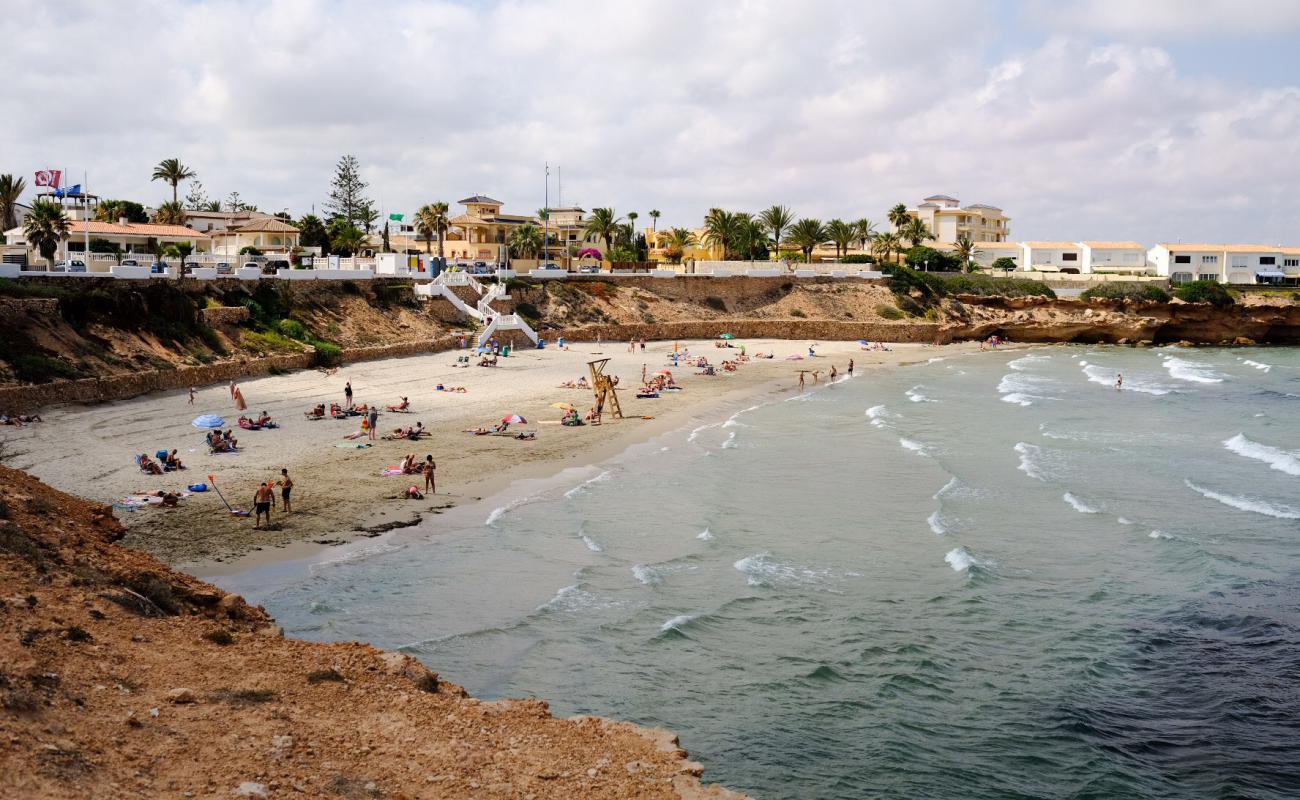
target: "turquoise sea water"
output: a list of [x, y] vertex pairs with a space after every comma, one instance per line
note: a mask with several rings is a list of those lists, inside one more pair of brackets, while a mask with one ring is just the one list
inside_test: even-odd
[[299, 571], [271, 568], [222, 581], [277, 615], [289, 633], [311, 639], [360, 639], [409, 652], [480, 697], [538, 695], [558, 714], [593, 713], [672, 729], [714, 780], [762, 798], [1289, 798], [1300, 794], [1300, 352], [1294, 349], [1053, 348], [941, 359], [730, 410], [634, 448], [618, 460], [523, 487], [497, 505], [463, 511]]

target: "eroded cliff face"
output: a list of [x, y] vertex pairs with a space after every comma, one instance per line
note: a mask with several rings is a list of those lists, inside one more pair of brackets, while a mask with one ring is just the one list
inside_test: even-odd
[[264, 611], [193, 577], [172, 571], [149, 556], [114, 544], [124, 533], [108, 509], [52, 490], [27, 474], [0, 467], [0, 798], [308, 797], [391, 798], [740, 798], [729, 791], [699, 783], [700, 769], [667, 733], [595, 718], [555, 719], [541, 700], [480, 702], [409, 657], [357, 643], [322, 644], [286, 639]]
[[1187, 342], [1198, 344], [1300, 344], [1300, 304], [1248, 304], [1219, 308], [1205, 304], [1169, 303], [1138, 303], [1122, 301], [1085, 301], [1067, 299], [1013, 298], [961, 296], [944, 302], [940, 338], [944, 342], [1000, 335], [1013, 341], [1036, 342], [1121, 343], [1125, 344]]

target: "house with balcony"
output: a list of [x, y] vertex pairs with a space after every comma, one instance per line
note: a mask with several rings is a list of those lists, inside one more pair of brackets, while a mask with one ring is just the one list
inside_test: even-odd
[[1082, 273], [1100, 273], [1145, 274], [1148, 270], [1147, 249], [1136, 241], [1083, 241], [1076, 243], [1081, 247], [1082, 259]]
[[[130, 223], [123, 220], [114, 223], [91, 220], [69, 220], [69, 237], [62, 242], [56, 258], [85, 258], [87, 239], [94, 248], [96, 242], [102, 241], [116, 246], [123, 255], [143, 261], [152, 260], [155, 249], [189, 241], [195, 254], [212, 252], [212, 237], [207, 233], [192, 230], [183, 226], [148, 223]], [[11, 246], [26, 246], [24, 228], [18, 227], [5, 232], [5, 244]], [[28, 263], [37, 263], [41, 255], [29, 247]]]
[[946, 195], [938, 194], [926, 198], [915, 208], [908, 208], [908, 215], [924, 222], [933, 234], [938, 243], [955, 243], [960, 234], [969, 234], [974, 241], [987, 242], [1004, 242], [1010, 239], [1009, 219], [1000, 208], [985, 204], [974, 204], [962, 207], [958, 199]]
[[1021, 241], [1023, 269], [1027, 271], [1049, 272], [1073, 274], [1083, 273], [1083, 247], [1079, 242], [1059, 241]]
[[[1257, 244], [1163, 243], [1157, 245], [1148, 252], [1148, 257], [1157, 275], [1167, 277], [1175, 283], [1196, 280], [1209, 280], [1237, 284], [1248, 284], [1282, 282], [1292, 275], [1300, 277], [1300, 255], [1294, 252], [1300, 249]], [[1287, 261], [1296, 261], [1288, 274]]]
[[246, 248], [253, 248], [264, 254], [286, 254], [299, 246], [299, 229], [277, 217], [271, 216], [260, 216], [210, 234], [214, 243], [212, 253], [235, 258]]
[[1015, 262], [1016, 270], [1024, 270], [1024, 250], [1020, 243], [1003, 241], [999, 242], [988, 241], [990, 242], [975, 242], [976, 249], [973, 259], [974, 263], [986, 271], [991, 270], [995, 262], [1002, 258], [1008, 258]]

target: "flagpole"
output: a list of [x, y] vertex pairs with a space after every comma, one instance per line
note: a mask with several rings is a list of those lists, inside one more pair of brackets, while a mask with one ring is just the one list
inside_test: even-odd
[[85, 235], [84, 239], [86, 266], [88, 272], [90, 268], [89, 233], [89, 201], [87, 197], [88, 191], [88, 171], [83, 170], [82, 198], [85, 209], [84, 231]]
[[548, 263], [549, 249], [549, 162], [545, 162], [544, 193], [544, 204], [543, 208], [544, 216], [544, 231], [543, 264]]

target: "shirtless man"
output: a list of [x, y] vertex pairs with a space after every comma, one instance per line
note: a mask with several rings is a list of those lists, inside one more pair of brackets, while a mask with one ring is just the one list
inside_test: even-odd
[[269, 482], [260, 483], [254, 498], [255, 516], [255, 530], [262, 529], [261, 519], [264, 514], [266, 518], [266, 525], [269, 529], [271, 522], [271, 506], [273, 499], [273, 491]]
[[1122, 373], [1117, 373], [1117, 377], [1115, 387], [1117, 391], [1122, 390], [1123, 378]]
[[291, 494], [294, 484], [287, 471], [287, 468], [282, 468], [281, 473], [282, 477], [279, 482], [281, 489], [281, 495], [283, 511], [287, 513], [291, 512]]
[[848, 363], [847, 372], [848, 376], [852, 376], [854, 372], [854, 362], [851, 358]]
[[422, 466], [422, 470], [424, 478], [425, 491], [430, 494], [436, 493], [435, 475], [436, 465], [430, 453], [426, 458]]

